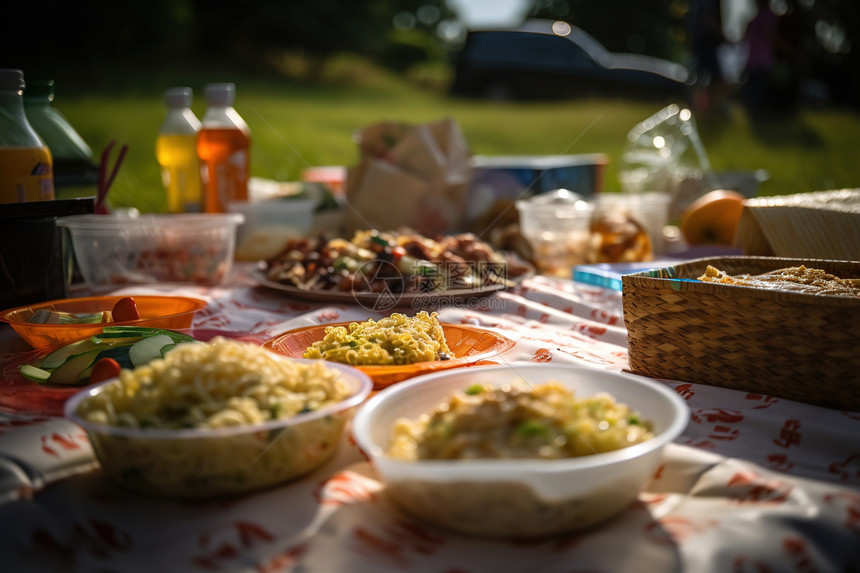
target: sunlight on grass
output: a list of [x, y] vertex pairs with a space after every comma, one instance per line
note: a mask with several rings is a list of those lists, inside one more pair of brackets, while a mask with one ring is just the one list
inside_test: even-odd
[[[298, 179], [303, 168], [316, 165], [354, 165], [359, 157], [352, 135], [363, 126], [385, 120], [420, 122], [452, 117], [457, 120], [474, 155], [606, 153], [611, 159], [605, 189], [618, 190], [617, 171], [628, 130], [658, 110], [659, 104], [609, 100], [591, 100], [544, 103], [506, 103], [452, 99], [433, 91], [421, 90], [346, 55], [328, 63], [322, 72], [324, 80], [314, 85], [283, 79], [237, 81], [236, 108], [252, 129], [252, 176], [288, 181]], [[760, 194], [780, 194], [860, 185], [860, 163], [855, 150], [860, 132], [860, 117], [844, 111], [807, 111], [790, 120], [762, 126], [751, 125], [742, 110], [736, 107], [728, 118], [704, 118], [698, 125], [713, 168], [718, 171], [751, 171], [764, 168], [771, 176], [760, 188]], [[129, 153], [111, 192], [113, 206], [135, 206], [146, 212], [164, 210], [164, 195], [154, 154], [155, 137], [166, 112], [160, 96], [151, 93], [177, 84], [172, 83], [122, 95], [100, 93], [65, 97], [56, 103], [98, 155], [111, 140], [129, 144]], [[193, 110], [201, 118], [205, 110], [202, 85], [192, 85], [196, 94]], [[211, 81], [229, 81], [219, 77]]]

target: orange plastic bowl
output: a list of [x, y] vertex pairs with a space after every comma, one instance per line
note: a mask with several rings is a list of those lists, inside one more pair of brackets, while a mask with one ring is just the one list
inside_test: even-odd
[[[78, 340], [101, 332], [108, 323], [59, 325], [55, 324], [35, 324], [26, 322], [35, 312], [41, 309], [77, 313], [90, 313], [111, 310], [116, 302], [124, 296], [96, 296], [91, 297], [64, 299], [19, 307], [3, 311], [0, 315], [0, 321], [8, 323], [31, 347], [40, 348]], [[206, 301], [187, 297], [142, 295], [132, 297], [136, 302], [141, 318], [133, 321], [115, 322], [109, 325], [127, 325], [169, 329], [173, 330], [187, 328], [191, 325], [194, 314], [206, 305]]]
[[[465, 325], [443, 323], [442, 327], [448, 345], [455, 357], [449, 360], [424, 362], [407, 365], [375, 366], [360, 366], [356, 367], [371, 378], [377, 390], [397, 382], [416, 376], [458, 367], [472, 366], [486, 361], [495, 365], [489, 359], [513, 347], [514, 341], [492, 331]], [[264, 343], [263, 347], [280, 354], [295, 358], [302, 358], [306, 349], [314, 343], [323, 339], [326, 328], [334, 326], [348, 326], [351, 322], [341, 322], [300, 328], [282, 333]]]

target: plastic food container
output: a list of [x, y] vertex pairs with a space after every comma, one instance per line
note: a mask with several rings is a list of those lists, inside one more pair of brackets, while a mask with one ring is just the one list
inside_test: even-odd
[[601, 193], [595, 196], [597, 210], [601, 212], [623, 214], [632, 217], [642, 225], [648, 234], [655, 253], [663, 253], [663, 228], [668, 222], [670, 205], [673, 197], [668, 193], [656, 192], [646, 192], [644, 193]]
[[[670, 389], [654, 381], [631, 375], [574, 366], [558, 366], [538, 364], [516, 364], [512, 366], [485, 367], [428, 374], [383, 390], [360, 409], [353, 422], [353, 433], [358, 446], [367, 454], [386, 485], [387, 493], [397, 506], [408, 514], [449, 530], [479, 536], [514, 538], [533, 538], [586, 528], [615, 516], [633, 503], [650, 481], [660, 461], [663, 448], [684, 431], [689, 419], [689, 412], [682, 398]], [[503, 384], [520, 377], [533, 386], [555, 380], [574, 390], [578, 399], [607, 391], [617, 402], [626, 404], [654, 425], [654, 437], [646, 442], [611, 452], [566, 459], [548, 460], [512, 459], [402, 461], [386, 455], [395, 421], [401, 418], [416, 419], [456, 392], [475, 384]]]
[[27, 343], [36, 348], [65, 343], [80, 339], [102, 332], [103, 327], [110, 325], [124, 325], [168, 329], [176, 330], [190, 327], [195, 313], [205, 307], [206, 301], [187, 297], [148, 295], [137, 295], [133, 297], [142, 318], [132, 321], [89, 324], [41, 324], [26, 322], [35, 312], [42, 309], [59, 312], [84, 313], [92, 313], [110, 310], [122, 296], [102, 296], [64, 299], [10, 309], [0, 313], [0, 321], [8, 323]]
[[104, 391], [107, 385], [118, 383], [115, 379], [76, 394], [65, 403], [64, 415], [85, 430], [101, 467], [108, 478], [131, 490], [164, 496], [185, 497], [207, 497], [244, 493], [278, 484], [312, 471], [330, 458], [338, 447], [342, 431], [356, 408], [370, 393], [372, 386], [370, 379], [358, 370], [340, 364], [326, 363], [328, 367], [340, 371], [353, 389], [352, 396], [338, 403], [288, 418], [257, 424], [208, 429], [154, 429], [123, 427], [94, 423], [82, 419], [77, 413], [82, 402]]
[[517, 201], [516, 206], [519, 213], [521, 233], [534, 249], [535, 263], [539, 271], [545, 274], [570, 279], [573, 266], [585, 263], [590, 237], [590, 226], [594, 205], [579, 194], [565, 189], [559, 189], [552, 192], [537, 195], [527, 200]]
[[230, 275], [235, 251], [237, 226], [243, 222], [242, 214], [228, 214], [100, 215], [77, 215], [59, 219], [56, 224], [70, 231], [75, 256], [82, 275], [89, 287], [96, 291], [113, 289], [118, 285], [160, 282], [186, 282], [204, 285], [218, 285]]
[[231, 203], [228, 208], [230, 212], [242, 214], [245, 222], [239, 226], [237, 233], [236, 259], [243, 261], [266, 260], [279, 254], [289, 239], [307, 235], [312, 229], [314, 210], [318, 201], [311, 198], [291, 198], [287, 199], [272, 199], [261, 201]]

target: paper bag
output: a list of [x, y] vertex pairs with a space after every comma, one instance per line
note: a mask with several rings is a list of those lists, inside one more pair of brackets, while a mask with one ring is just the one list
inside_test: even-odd
[[366, 127], [357, 136], [360, 153], [360, 163], [349, 170], [347, 185], [347, 207], [344, 219], [345, 231], [349, 234], [361, 229], [391, 230], [406, 226], [429, 236], [461, 229], [472, 172], [468, 147], [457, 123], [449, 117], [437, 122], [415, 125], [388, 122]]

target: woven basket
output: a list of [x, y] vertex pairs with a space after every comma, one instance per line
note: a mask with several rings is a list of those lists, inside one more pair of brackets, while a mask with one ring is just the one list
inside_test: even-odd
[[843, 278], [860, 278], [860, 262], [768, 257], [699, 258], [673, 267], [622, 276], [624, 319], [628, 334], [628, 349], [631, 372], [647, 376], [687, 381], [776, 396], [822, 406], [850, 410], [860, 410], [860, 298], [804, 294], [690, 280], [701, 276], [709, 264], [730, 274], [755, 274], [803, 264], [810, 268], [819, 268]]

